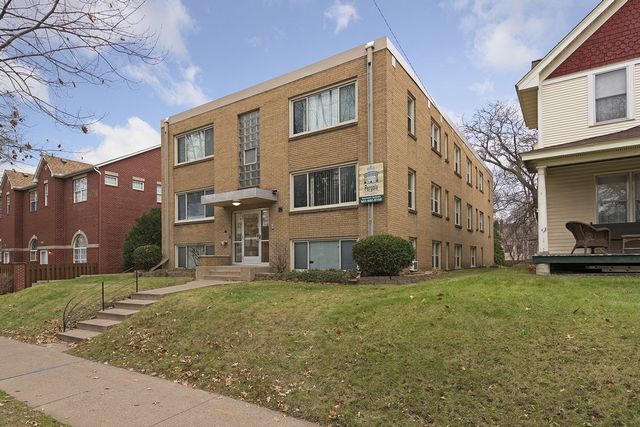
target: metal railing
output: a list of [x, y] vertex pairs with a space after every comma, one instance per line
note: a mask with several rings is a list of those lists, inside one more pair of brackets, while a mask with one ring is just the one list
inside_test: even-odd
[[105, 283], [104, 281], [92, 284], [69, 299], [65, 305], [62, 316], [62, 321], [63, 331], [65, 331], [80, 320], [90, 318], [100, 311], [113, 306], [116, 301], [124, 299], [139, 290], [139, 274], [136, 269], [132, 277], [115, 282]]

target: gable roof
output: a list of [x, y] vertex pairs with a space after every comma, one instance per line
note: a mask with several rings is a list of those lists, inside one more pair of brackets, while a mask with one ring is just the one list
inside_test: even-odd
[[52, 176], [59, 177], [64, 177], [78, 173], [94, 169], [94, 165], [87, 163], [77, 161], [48, 155], [43, 155], [37, 169], [36, 170], [34, 180], [39, 175], [44, 164], [46, 163], [51, 172]]
[[14, 190], [27, 188], [33, 185], [33, 179], [34, 175], [28, 173], [20, 172], [13, 170], [5, 170], [3, 176], [1, 184], [3, 184], [5, 180], [8, 180], [11, 187]]

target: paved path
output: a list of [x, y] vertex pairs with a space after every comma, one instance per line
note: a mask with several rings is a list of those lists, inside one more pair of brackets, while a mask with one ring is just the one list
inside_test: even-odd
[[314, 424], [285, 416], [281, 413], [219, 395], [183, 386], [169, 381], [90, 361], [60, 352], [58, 348], [47, 348], [0, 337], [0, 388], [16, 398], [64, 423], [74, 426], [278, 426], [310, 426]]

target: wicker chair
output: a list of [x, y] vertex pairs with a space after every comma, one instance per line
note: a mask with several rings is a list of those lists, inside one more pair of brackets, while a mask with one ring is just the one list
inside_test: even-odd
[[611, 231], [607, 228], [597, 228], [585, 223], [572, 221], [566, 223], [566, 227], [573, 235], [576, 242], [572, 251], [571, 254], [573, 254], [577, 248], [584, 248], [585, 255], [590, 248], [593, 255], [595, 248], [601, 248], [608, 252], [611, 245]]

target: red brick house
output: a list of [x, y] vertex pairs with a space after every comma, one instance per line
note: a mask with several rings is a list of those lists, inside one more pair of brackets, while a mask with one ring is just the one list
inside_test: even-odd
[[97, 263], [99, 273], [121, 272], [123, 268], [122, 250], [125, 237], [139, 216], [160, 205], [161, 195], [160, 147], [158, 146], [98, 164], [92, 164], [50, 156], [42, 156], [34, 175], [6, 170], [0, 183], [0, 248], [2, 263], [29, 262], [44, 264]]

